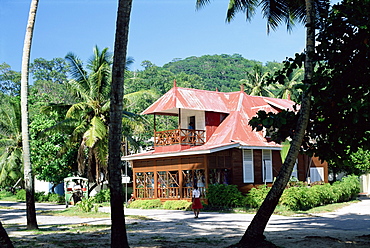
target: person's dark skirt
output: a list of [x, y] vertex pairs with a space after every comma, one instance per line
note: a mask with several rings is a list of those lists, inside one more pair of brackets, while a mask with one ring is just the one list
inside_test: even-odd
[[193, 204], [192, 205], [192, 209], [202, 209], [203, 207], [201, 203], [200, 198], [194, 198]]

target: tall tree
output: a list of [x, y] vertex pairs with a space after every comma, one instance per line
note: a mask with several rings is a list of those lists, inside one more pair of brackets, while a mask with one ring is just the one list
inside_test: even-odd
[[87, 71], [76, 55], [70, 53], [65, 57], [70, 66], [70, 72], [72, 79], [67, 82], [67, 86], [72, 94], [78, 98], [77, 103], [70, 105], [66, 115], [66, 120], [70, 122], [73, 126], [71, 138], [72, 142], [80, 142], [80, 148], [78, 152], [78, 159], [79, 173], [83, 175], [87, 174], [88, 180], [99, 183], [105, 180], [107, 175], [107, 141], [109, 113], [109, 93], [112, 58], [106, 47], [101, 51], [98, 47], [94, 47], [94, 54], [87, 63]]
[[[313, 63], [312, 58], [314, 54], [315, 38], [315, 5], [314, 0], [301, 0], [297, 1], [291, 0], [280, 0], [275, 1], [267, 0], [231, 0], [229, 4], [228, 15], [227, 17], [229, 21], [235, 16], [236, 12], [241, 11], [246, 13], [246, 18], [250, 20], [253, 16], [257, 7], [261, 6], [264, 16], [267, 20], [267, 24], [268, 30], [277, 28], [284, 21], [289, 31], [296, 20], [301, 21], [305, 20], [306, 26], [306, 37], [305, 70], [304, 83], [307, 89], [303, 95], [299, 115], [291, 145], [286, 158], [277, 177], [277, 178], [261, 206], [237, 246], [242, 247], [256, 247], [258, 243], [263, 242], [265, 238], [263, 234], [266, 226], [290, 178], [297, 157], [299, 152], [308, 123], [310, 112], [311, 88], [310, 89], [313, 73]], [[201, 6], [210, 1], [208, 0], [197, 0], [197, 6]]]
[[29, 16], [26, 31], [24, 42], [23, 53], [22, 57], [21, 78], [21, 114], [22, 138], [23, 159], [24, 169], [24, 175], [26, 194], [27, 227], [27, 229], [36, 229], [38, 228], [36, 216], [35, 205], [35, 198], [34, 179], [31, 162], [30, 155], [29, 141], [28, 114], [28, 95], [29, 73], [30, 56], [33, 33], [36, 16], [39, 0], [32, 0], [31, 2]]
[[272, 187], [258, 211], [246, 231], [239, 243], [240, 247], [250, 247], [251, 242], [260, 242], [265, 239], [263, 233], [270, 218], [273, 213], [284, 190], [289, 180], [293, 170], [294, 164], [298, 156], [303, 139], [308, 123], [310, 112], [311, 90], [310, 86], [311, 84], [313, 72], [313, 63], [312, 59], [314, 51], [315, 38], [314, 11], [314, 5], [312, 0], [306, 0], [306, 49], [305, 70], [304, 83], [307, 89], [303, 94], [299, 115], [291, 145], [286, 158]]
[[110, 100], [110, 113], [109, 136], [109, 154], [108, 158], [109, 178], [109, 184], [111, 195], [110, 199], [111, 209], [111, 218], [112, 222], [111, 231], [111, 247], [117, 248], [120, 247], [129, 247], [128, 242], [125, 224], [125, 220], [123, 204], [122, 181], [121, 151], [122, 133], [122, 128], [124, 85], [124, 80], [126, 60], [130, 15], [132, 6], [132, 0], [119, 0], [117, 15], [115, 40], [113, 66], [112, 71], [111, 95]]

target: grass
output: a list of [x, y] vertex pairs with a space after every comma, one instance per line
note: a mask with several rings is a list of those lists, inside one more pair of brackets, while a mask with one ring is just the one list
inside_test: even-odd
[[0, 201], [7, 201], [16, 202], [19, 200], [17, 200], [15, 195], [1, 194], [0, 195]]
[[76, 207], [72, 207], [62, 210], [53, 210], [41, 211], [37, 211], [37, 214], [43, 215], [60, 216], [67, 216], [71, 217], [72, 216], [76, 216], [84, 218], [110, 218], [110, 213], [100, 212], [85, 212], [81, 211]]

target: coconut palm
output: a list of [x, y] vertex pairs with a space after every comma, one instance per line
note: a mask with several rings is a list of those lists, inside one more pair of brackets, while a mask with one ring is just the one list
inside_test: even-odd
[[[310, 86], [312, 81], [313, 69], [313, 58], [315, 46], [315, 17], [318, 12], [320, 4], [326, 5], [330, 1], [324, 0], [230, 0], [229, 5], [227, 19], [232, 20], [236, 13], [241, 11], [245, 13], [247, 20], [251, 20], [257, 8], [261, 6], [263, 15], [267, 20], [267, 30], [276, 29], [280, 24], [285, 23], [289, 31], [296, 21], [304, 22], [306, 26], [306, 40], [305, 63], [304, 67], [305, 71], [304, 81], [306, 90], [302, 97], [299, 117], [288, 154], [272, 187], [258, 211], [238, 244], [239, 247], [255, 247], [256, 243], [264, 240], [263, 232], [288, 182], [301, 146], [305, 131], [309, 120], [311, 91]], [[209, 0], [197, 0], [197, 6], [200, 7], [211, 1]]]
[[263, 72], [263, 69], [261, 65], [255, 65], [252, 71], [247, 73], [247, 78], [245, 79], [240, 80], [240, 82], [247, 86], [246, 90], [249, 95], [256, 96], [265, 96], [274, 97], [274, 95], [271, 90], [272, 88], [271, 86], [267, 85], [267, 78], [269, 74], [268, 72]]
[[109, 181], [111, 197], [110, 196], [111, 210], [111, 218], [112, 222], [111, 229], [111, 247], [129, 247], [125, 225], [125, 218], [123, 204], [121, 164], [121, 158], [120, 154], [122, 137], [122, 119], [124, 84], [124, 79], [126, 59], [130, 16], [132, 5], [132, 0], [119, 0], [118, 5], [116, 28], [114, 51], [114, 59], [112, 72], [110, 116], [109, 137], [109, 155], [108, 159], [109, 169]]
[[6, 99], [1, 103], [0, 118], [0, 185], [1, 187], [10, 186], [14, 185], [23, 175], [22, 143], [21, 122], [21, 116], [20, 103]]
[[28, 114], [28, 94], [30, 58], [31, 46], [36, 15], [39, 0], [32, 0], [31, 2], [30, 9], [24, 42], [22, 59], [21, 76], [21, 111], [22, 143], [23, 153], [24, 175], [26, 194], [27, 229], [37, 229], [38, 227], [36, 217], [34, 191], [34, 179], [31, 162], [30, 155], [29, 141]]
[[284, 99], [289, 99], [296, 102], [300, 102], [300, 96], [302, 92], [302, 88], [303, 84], [302, 80], [303, 78], [304, 72], [303, 68], [299, 68], [290, 73], [285, 79], [284, 84], [277, 84], [273, 86], [277, 89], [276, 97]]
[[70, 106], [66, 114], [66, 120], [73, 121], [74, 126], [71, 137], [71, 141], [80, 142], [80, 148], [78, 152], [78, 161], [79, 171], [82, 175], [86, 173], [89, 180], [99, 183], [105, 180], [107, 175], [107, 163], [106, 159], [107, 153], [107, 147], [109, 112], [109, 90], [111, 78], [111, 71], [112, 57], [107, 48], [101, 50], [97, 47], [94, 47], [94, 54], [89, 60], [85, 69], [80, 59], [72, 53], [67, 54], [66, 60], [70, 65], [70, 74], [72, 79], [67, 82], [67, 88], [77, 97], [78, 102]]

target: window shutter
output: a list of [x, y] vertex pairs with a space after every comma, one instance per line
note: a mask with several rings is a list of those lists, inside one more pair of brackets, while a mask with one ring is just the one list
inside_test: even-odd
[[322, 181], [324, 181], [324, 168], [320, 167], [311, 167], [310, 170], [310, 178], [311, 182]]
[[271, 150], [262, 150], [262, 169], [263, 181], [266, 182], [273, 182], [273, 174], [272, 163], [272, 159]]
[[253, 183], [254, 181], [254, 172], [253, 159], [253, 155], [252, 150], [243, 150], [243, 179], [244, 183]]
[[294, 177], [298, 179], [298, 159], [297, 159], [295, 164], [294, 165], [293, 171], [292, 172], [291, 177]]

